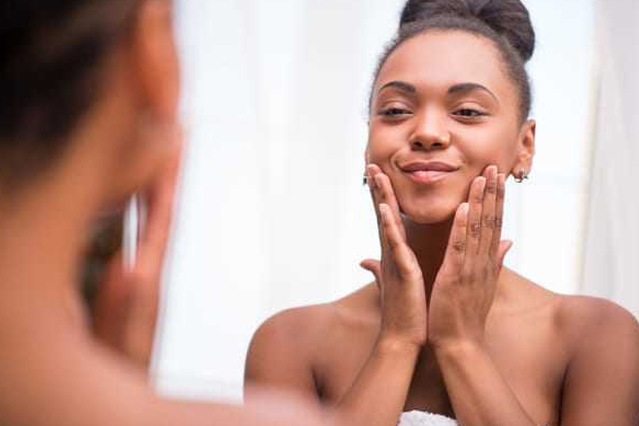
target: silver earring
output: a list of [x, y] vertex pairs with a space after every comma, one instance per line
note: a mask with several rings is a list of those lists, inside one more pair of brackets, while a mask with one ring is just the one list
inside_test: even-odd
[[529, 179], [529, 173], [525, 172], [525, 170], [524, 169], [520, 169], [517, 176], [515, 176], [515, 181], [518, 183], [523, 183], [524, 181]]

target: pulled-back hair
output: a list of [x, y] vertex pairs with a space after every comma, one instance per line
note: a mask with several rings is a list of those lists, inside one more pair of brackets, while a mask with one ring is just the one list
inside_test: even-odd
[[375, 82], [383, 65], [394, 51], [404, 42], [416, 36], [432, 30], [448, 31], [457, 30], [477, 35], [492, 41], [499, 52], [509, 76], [519, 91], [520, 117], [522, 121], [526, 120], [530, 113], [532, 103], [531, 84], [524, 64], [533, 56], [535, 45], [535, 34], [528, 11], [520, 0], [408, 0], [402, 11], [397, 35], [387, 47], [380, 59], [374, 78]]
[[106, 54], [120, 36], [126, 32], [138, 0], [3, 0], [0, 9], [0, 192], [8, 191], [37, 174], [60, 157], [66, 146], [65, 140], [83, 115], [90, 107], [101, 87], [101, 70]]

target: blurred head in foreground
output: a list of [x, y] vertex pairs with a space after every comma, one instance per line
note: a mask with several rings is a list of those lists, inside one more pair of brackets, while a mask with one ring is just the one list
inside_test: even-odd
[[5, 0], [0, 7], [0, 111], [0, 202], [12, 199], [31, 187], [45, 184], [55, 176], [74, 170], [78, 181], [92, 188], [106, 208], [120, 203], [136, 190], [145, 186], [164, 157], [174, 148], [179, 90], [178, 60], [174, 41], [172, 1], [168, 0], [61, 0], [44, 2], [32, 0]]

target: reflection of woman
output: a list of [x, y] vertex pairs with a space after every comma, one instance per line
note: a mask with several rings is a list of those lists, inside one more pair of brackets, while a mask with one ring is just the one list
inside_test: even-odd
[[403, 424], [456, 424], [426, 411], [457, 419], [462, 425], [635, 425], [639, 419], [639, 326], [629, 313], [610, 303], [592, 298], [559, 296], [502, 267], [502, 261], [511, 244], [500, 240], [505, 179], [510, 175], [522, 180], [530, 173], [535, 144], [535, 123], [529, 119], [530, 89], [524, 65], [534, 51], [534, 35], [526, 8], [517, 0], [409, 0], [403, 12], [398, 36], [381, 61], [372, 92], [367, 175], [378, 216], [382, 254], [381, 262], [367, 260], [361, 265], [375, 274], [376, 282], [334, 303], [286, 311], [268, 320], [255, 335], [247, 360], [247, 381], [295, 390], [324, 402], [354, 425], [395, 425], [404, 411]]
[[[170, 0], [4, 0], [0, 22], [0, 242], [0, 424], [20, 426], [206, 425], [315, 424], [311, 411], [272, 400], [251, 410], [227, 406], [165, 401], [152, 395], [142, 368], [148, 363], [157, 307], [158, 283], [167, 239], [179, 153], [177, 124], [178, 71], [172, 26], [172, 8]], [[149, 205], [148, 225], [140, 243], [136, 267], [126, 270], [115, 260], [96, 302], [95, 334], [89, 328], [78, 285], [90, 224], [100, 211], [115, 209], [136, 191], [147, 195]]]

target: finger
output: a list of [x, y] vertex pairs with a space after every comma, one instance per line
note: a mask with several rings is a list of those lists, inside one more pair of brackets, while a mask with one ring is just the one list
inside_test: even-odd
[[388, 205], [391, 211], [392, 217], [405, 240], [406, 234], [402, 220], [399, 206], [390, 179], [381, 171], [375, 175], [375, 181], [380, 193], [380, 202]]
[[442, 266], [449, 271], [458, 271], [462, 269], [464, 262], [464, 258], [467, 245], [467, 234], [469, 207], [468, 203], [462, 203], [457, 210], [452, 227], [448, 245]]
[[499, 255], [498, 253], [500, 245], [503, 225], [503, 219], [505, 196], [505, 174], [499, 174], [497, 181], [496, 204], [494, 219], [495, 227], [492, 238], [490, 253], [497, 259], [499, 259]]
[[380, 261], [373, 259], [366, 259], [361, 262], [360, 265], [362, 268], [370, 272], [374, 275], [376, 284], [381, 289], [381, 265]]
[[130, 318], [126, 325], [123, 344], [125, 350], [129, 357], [140, 366], [145, 368], [149, 368], [152, 355], [157, 321], [157, 306], [149, 306], [146, 310], [141, 306], [133, 306], [129, 314]]
[[126, 320], [126, 310], [130, 297], [130, 288], [125, 284], [121, 278], [124, 271], [123, 266], [122, 254], [119, 251], [111, 260], [98, 286], [93, 308], [92, 311], [93, 328], [96, 335], [101, 339], [114, 347], [118, 347], [121, 343], [124, 324]]
[[118, 253], [112, 260], [100, 285], [98, 294], [96, 298], [93, 317], [94, 323], [94, 329], [97, 336], [117, 351], [121, 352], [141, 367], [148, 368], [152, 352], [159, 301], [159, 278], [155, 276], [149, 276], [144, 272], [136, 269], [132, 271], [124, 269], [123, 264], [122, 254]]
[[379, 201], [389, 205], [393, 211], [399, 215], [400, 213], [399, 206], [396, 199], [393, 187], [387, 175], [376, 165], [371, 165], [370, 168], [374, 180], [376, 185], [379, 189], [381, 199]]
[[155, 271], [161, 270], [169, 238], [173, 214], [174, 202], [181, 160], [181, 150], [178, 150], [162, 168], [151, 188], [145, 193], [148, 206], [148, 211], [145, 229], [140, 241], [138, 252], [138, 262], [146, 268]]
[[382, 217], [383, 232], [385, 240], [385, 244], [388, 249], [387, 255], [390, 255], [402, 277], [412, 276], [419, 268], [415, 257], [412, 251], [405, 241], [392, 216], [391, 208], [387, 205], [382, 203], [379, 207], [381, 217]]
[[468, 255], [473, 255], [478, 253], [479, 246], [481, 235], [481, 229], [482, 211], [484, 196], [484, 192], [486, 184], [486, 178], [482, 176], [475, 178], [471, 186], [469, 197], [469, 209], [467, 231], [466, 260], [470, 259]]
[[481, 228], [481, 233], [479, 249], [479, 254], [488, 256], [493, 243], [493, 237], [495, 229], [495, 216], [497, 196], [498, 186], [498, 171], [496, 166], [488, 166], [483, 176], [486, 178], [486, 183], [482, 207]]
[[512, 241], [507, 240], [505, 241], [501, 241], [499, 245], [498, 252], [497, 256], [499, 269], [503, 267], [504, 260], [506, 256], [511, 249], [513, 245]]
[[388, 251], [382, 221], [382, 219], [379, 207], [381, 203], [381, 193], [376, 181], [375, 177], [381, 170], [378, 166], [371, 164], [367, 166], [368, 183], [372, 198], [378, 226], [378, 233], [382, 255]]
[[377, 168], [373, 165], [368, 165], [366, 169], [367, 177], [367, 182], [370, 192], [377, 220], [378, 227], [381, 227], [381, 219], [378, 207], [380, 203], [379, 197], [379, 193], [376, 182], [374, 177], [376, 173]]

